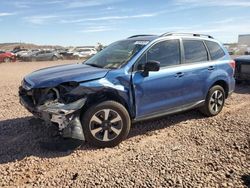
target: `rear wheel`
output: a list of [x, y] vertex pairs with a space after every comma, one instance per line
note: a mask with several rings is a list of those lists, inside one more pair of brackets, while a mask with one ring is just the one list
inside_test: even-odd
[[55, 56], [53, 56], [52, 59], [52, 61], [57, 61], [59, 59]]
[[129, 132], [130, 128], [130, 117], [125, 107], [119, 103], [112, 101], [106, 101], [99, 104], [95, 105], [91, 107], [87, 110], [82, 118], [82, 124], [87, 143], [88, 141], [92, 145], [99, 147], [113, 147], [117, 145], [126, 138]]
[[225, 92], [223, 88], [220, 86], [218, 85], [211, 87], [208, 93], [206, 99], [205, 104], [204, 106], [200, 108], [200, 111], [207, 116], [214, 116], [220, 113], [223, 108], [225, 100]]

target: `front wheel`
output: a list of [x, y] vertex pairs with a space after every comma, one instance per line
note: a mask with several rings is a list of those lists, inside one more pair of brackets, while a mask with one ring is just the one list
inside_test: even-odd
[[207, 95], [206, 100], [204, 106], [200, 108], [200, 110], [204, 115], [209, 116], [214, 116], [220, 113], [223, 108], [225, 100], [225, 92], [224, 90], [221, 86], [217, 85], [216, 85], [211, 88], [210, 89]]
[[84, 132], [86, 139], [86, 141], [95, 146], [100, 147], [113, 147], [117, 145], [126, 138], [129, 132], [130, 128], [131, 120], [130, 122], [130, 117], [125, 107], [119, 103], [114, 101], [107, 101], [100, 103], [89, 108], [85, 113], [82, 118], [82, 124]]
[[4, 58], [4, 62], [6, 63], [11, 62], [11, 59], [9, 58]]

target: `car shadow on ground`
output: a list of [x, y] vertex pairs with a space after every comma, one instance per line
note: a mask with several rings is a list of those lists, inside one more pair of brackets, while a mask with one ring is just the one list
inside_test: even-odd
[[[11, 162], [22, 159], [29, 156], [37, 156], [43, 158], [49, 158], [60, 157], [68, 155], [74, 151], [77, 147], [81, 145], [80, 149], [85, 150], [96, 149], [83, 142], [67, 139], [68, 140], [62, 140], [60, 137], [52, 135], [55, 133], [55, 128], [46, 125], [43, 121], [36, 119], [32, 116], [28, 116], [30, 117], [19, 118], [1, 121], [0, 122], [0, 164]], [[149, 134], [154, 131], [172, 126], [180, 122], [185, 121], [191, 119], [196, 119], [205, 118], [196, 110], [192, 110], [187, 112], [179, 114], [164, 117], [148, 121], [138, 122], [132, 125], [130, 133], [128, 137], [130, 138], [136, 136], [144, 134]], [[60, 146], [65, 146], [66, 148], [61, 148], [57, 150], [58, 148], [54, 147], [48, 150], [43, 148], [44, 144], [48, 146], [52, 146], [55, 143]]]
[[133, 137], [139, 135], [146, 134], [150, 134], [154, 131], [166, 128], [172, 126], [173, 126], [181, 122], [184, 122], [188, 120], [195, 119], [200, 119], [205, 118], [205, 116], [201, 114], [198, 110], [194, 109], [195, 110], [190, 110], [185, 112], [181, 112], [177, 114], [174, 114], [161, 117], [145, 121], [139, 122], [133, 124], [129, 135], [128, 138]]
[[250, 174], [244, 174], [241, 178], [244, 184], [247, 188], [250, 188]]
[[30, 116], [30, 117], [19, 118], [0, 121], [0, 164], [9, 162], [13, 162], [16, 160], [20, 160], [26, 157], [31, 156], [36, 156], [50, 158], [63, 156], [70, 153], [62, 152], [55, 152], [45, 151], [40, 147], [40, 143], [43, 142], [52, 140], [53, 136], [51, 134], [52, 128], [47, 126], [41, 121]]

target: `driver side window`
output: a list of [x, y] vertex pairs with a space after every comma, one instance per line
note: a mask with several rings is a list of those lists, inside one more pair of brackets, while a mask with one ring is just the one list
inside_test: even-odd
[[175, 40], [170, 40], [164, 41], [157, 43], [150, 48], [141, 58], [138, 63], [137, 69], [140, 70], [142, 70], [146, 62], [151, 61], [156, 61], [160, 62], [160, 67], [164, 67], [176, 65], [180, 64], [180, 44], [178, 39], [173, 39]]

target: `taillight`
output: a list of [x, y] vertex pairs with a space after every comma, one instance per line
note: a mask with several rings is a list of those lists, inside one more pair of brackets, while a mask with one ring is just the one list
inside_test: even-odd
[[233, 71], [232, 77], [234, 77], [235, 73], [236, 63], [234, 60], [231, 60], [229, 63], [230, 66], [232, 67]]
[[236, 64], [234, 60], [231, 60], [229, 63], [231, 67], [235, 70]]

